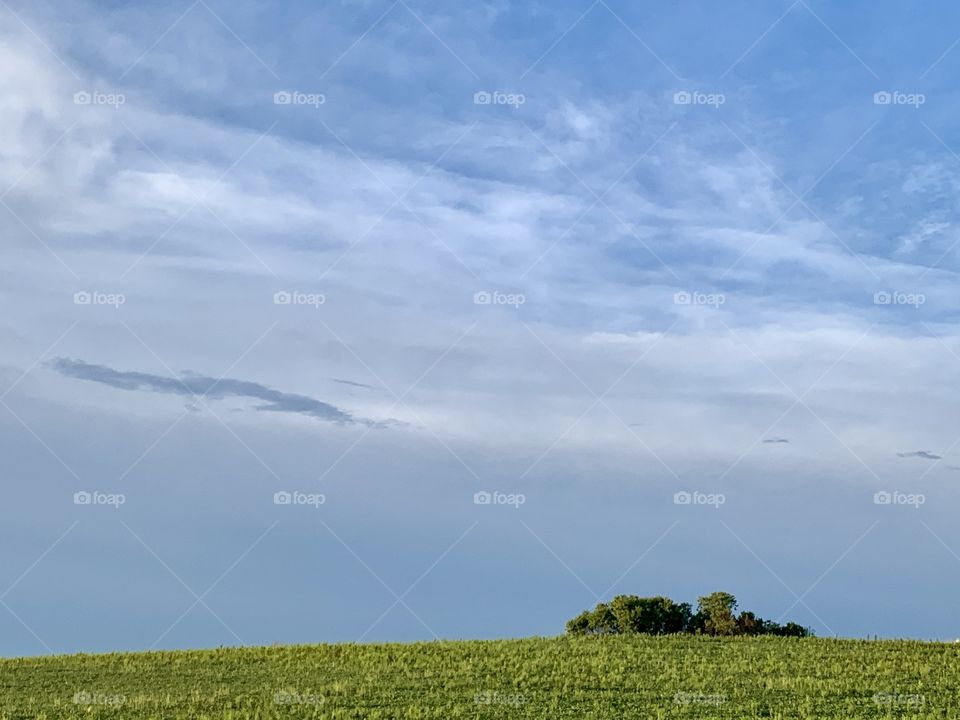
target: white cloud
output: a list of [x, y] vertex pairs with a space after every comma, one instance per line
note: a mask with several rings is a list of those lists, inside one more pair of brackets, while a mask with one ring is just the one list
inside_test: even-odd
[[[83, 329], [67, 340], [66, 354], [124, 369], [162, 370], [119, 320], [139, 329], [168, 365], [212, 374], [229, 365], [272, 321], [279, 323], [270, 342], [243, 362], [246, 375], [290, 392], [315, 393], [317, 362], [325, 377], [374, 374], [399, 393], [442, 357], [397, 413], [465, 445], [544, 448], [567, 430], [593, 400], [576, 376], [601, 393], [649, 343], [657, 346], [619, 386], [609, 401], [629, 426], [638, 414], [655, 425], [648, 444], [665, 457], [736, 455], [793, 399], [729, 330], [733, 329], [799, 393], [876, 321], [881, 324], [814, 393], [817, 414], [840, 435], [863, 439], [858, 451], [877, 463], [889, 454], [890, 442], [912, 432], [889, 410], [923, 406], [930, 418], [948, 412], [925, 384], [900, 388], [896, 368], [901, 361], [929, 380], [949, 374], [953, 360], [934, 343], [885, 331], [898, 322], [870, 302], [879, 282], [816, 220], [789, 215], [768, 229], [796, 200], [770, 172], [777, 160], [716, 139], [716, 127], [665, 135], [656, 149], [585, 215], [596, 199], [551, 153], [555, 152], [598, 193], [606, 189], [662, 131], [640, 142], [626, 136], [635, 126], [625, 107], [657, 115], [651, 100], [555, 99], [535, 110], [543, 121], [497, 114], [464, 119], [427, 117], [413, 105], [395, 110], [422, 158], [363, 147], [350, 151], [323, 132], [324, 142], [283, 135], [284, 113], [313, 109], [265, 107], [263, 128], [279, 118], [278, 131], [268, 133], [167, 107], [143, 85], [136, 101], [118, 109], [75, 106], [71, 98], [76, 82], [51, 54], [20, 37], [3, 49], [9, 66], [0, 136], [15, 152], [4, 159], [0, 172], [8, 182], [24, 177], [7, 198], [12, 208], [80, 278], [75, 279], [9, 214], [1, 221], [14, 242], [5, 252], [31, 279], [31, 308], [7, 327], [41, 350], [65, 316], [81, 320]], [[611, 449], [627, 458], [636, 441], [619, 420], [591, 414], [563, 437], [564, 446]], [[830, 283], [844, 283], [856, 300], [807, 294], [786, 299], [766, 275], [788, 261]], [[123, 290], [131, 299], [119, 314], [84, 315], [66, 304], [70, 293], [86, 287]], [[321, 311], [280, 314], [269, 298], [283, 288], [322, 292], [330, 299]], [[729, 294], [721, 309], [678, 307], [671, 298], [678, 289]], [[521, 310], [473, 305], [474, 292], [499, 289], [528, 295]], [[192, 90], [223, 86], [224, 79], [188, 56], [176, 72], [193, 72]], [[395, 399], [389, 395], [349, 400], [364, 417], [387, 417]], [[874, 257], [867, 264], [908, 290], [911, 270]], [[802, 427], [777, 430], [805, 452]], [[211, 339], [211, 331], [241, 334], [224, 349]], [[837, 443], [821, 434], [810, 435], [820, 453]], [[460, 137], [459, 143], [436, 168], [429, 163]], [[479, 328], [444, 355], [474, 321]], [[534, 327], [563, 363], [527, 331]], [[130, 55], [119, 35], [109, 47]], [[7, 290], [7, 299], [25, 293], [23, 285]], [[40, 156], [73, 123], [54, 151]], [[930, 297], [939, 298], [936, 278], [930, 277]], [[667, 269], [647, 252], [655, 247]], [[908, 445], [936, 446], [918, 437]], [[927, 430], [947, 442], [933, 422]]]

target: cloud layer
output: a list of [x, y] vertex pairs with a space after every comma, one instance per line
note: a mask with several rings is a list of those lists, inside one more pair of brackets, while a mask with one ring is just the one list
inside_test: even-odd
[[[619, 576], [622, 591], [694, 597], [738, 579], [742, 604], [773, 614], [795, 602], [820, 633], [950, 636], [955, 511], [960, 334], [956, 92], [960, 6], [918, 14], [904, 4], [880, 3], [865, 33], [861, 7], [818, 2], [691, 4], [439, 2], [250, 3], [209, 0], [182, 7], [18, 0], [0, 4], [0, 268], [0, 451], [4, 460], [0, 563], [15, 578], [43, 558], [6, 597], [17, 618], [0, 608], [0, 654], [74, 650], [285, 640], [420, 639], [440, 635], [548, 634]], [[208, 600], [223, 624], [200, 607], [162, 637], [183, 611], [183, 582], [200, 591], [230, 568]], [[171, 414], [162, 397], [250, 406], [254, 412]], [[73, 505], [74, 492], [126, 493], [122, 510]], [[526, 494], [523, 510], [472, 504], [476, 492]], [[274, 506], [279, 491], [326, 495], [323, 507]], [[674, 504], [677, 492], [725, 495], [721, 509]], [[873, 503], [877, 493], [927, 496], [920, 509]], [[893, 91], [925, 95], [922, 106], [874, 101]], [[67, 584], [78, 601], [69, 611], [46, 601]], [[850, 611], [849, 596], [868, 591], [878, 605]], [[392, 602], [430, 567], [405, 600], [419, 619]]]

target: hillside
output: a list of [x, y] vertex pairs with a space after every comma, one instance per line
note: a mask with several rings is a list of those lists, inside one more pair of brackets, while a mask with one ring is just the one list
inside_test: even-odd
[[0, 661], [0, 718], [125, 718], [129, 719], [164, 718], [589, 718], [606, 719], [649, 718], [940, 718], [960, 716], [960, 646], [939, 643], [769, 638], [636, 637], [535, 639], [499, 641], [451, 641], [411, 644], [297, 646], [124, 654], [61, 656]]

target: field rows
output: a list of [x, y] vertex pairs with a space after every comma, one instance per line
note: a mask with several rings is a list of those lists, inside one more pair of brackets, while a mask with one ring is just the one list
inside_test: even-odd
[[7, 720], [33, 718], [443, 718], [737, 718], [960, 718], [960, 645], [890, 641], [871, 642], [818, 639], [671, 637], [567, 638], [368, 645], [325, 645], [0, 660], [0, 718]]

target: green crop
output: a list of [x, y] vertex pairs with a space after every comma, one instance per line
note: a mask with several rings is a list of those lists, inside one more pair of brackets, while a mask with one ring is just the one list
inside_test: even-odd
[[133, 720], [184, 718], [326, 718], [413, 719], [498, 718], [589, 719], [742, 718], [844, 720], [859, 718], [960, 718], [960, 646], [941, 643], [774, 638], [715, 638], [692, 636], [625, 636], [594, 638], [539, 638], [503, 641], [461, 641], [403, 644], [299, 646], [33, 658], [0, 661], [0, 719], [111, 718]]

